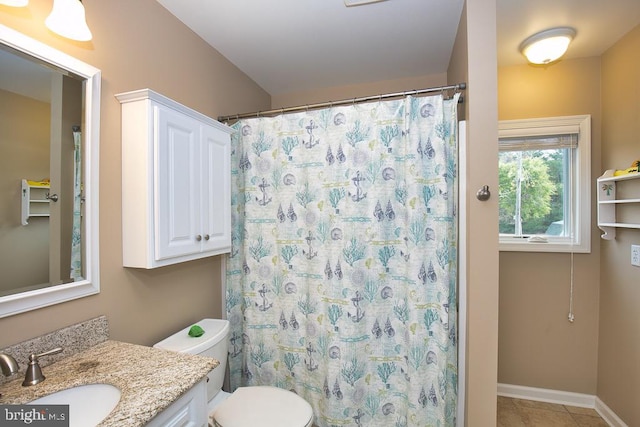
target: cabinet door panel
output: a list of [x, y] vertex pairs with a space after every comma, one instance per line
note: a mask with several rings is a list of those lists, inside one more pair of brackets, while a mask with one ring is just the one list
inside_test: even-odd
[[230, 149], [229, 138], [226, 133], [214, 128], [206, 126], [202, 128], [202, 161], [201, 165], [202, 205], [203, 232], [210, 237], [203, 241], [203, 252], [212, 250], [222, 252], [223, 249], [229, 249], [231, 244], [230, 231]]
[[162, 109], [156, 109], [157, 119], [157, 160], [154, 172], [156, 183], [155, 205], [156, 227], [156, 260], [199, 252], [202, 245], [196, 236], [201, 235], [199, 204], [200, 183], [198, 179], [199, 169], [199, 147], [200, 131], [199, 124], [192, 119], [181, 114]]

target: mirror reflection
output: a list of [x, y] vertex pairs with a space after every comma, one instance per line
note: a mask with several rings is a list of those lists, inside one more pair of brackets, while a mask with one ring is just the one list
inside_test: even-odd
[[94, 67], [0, 24], [0, 255], [0, 318], [95, 294], [100, 292], [98, 198], [101, 71]]
[[82, 145], [83, 79], [66, 71], [42, 62], [3, 45], [0, 49], [0, 209], [0, 269], [0, 296], [84, 279], [82, 256], [82, 188]]

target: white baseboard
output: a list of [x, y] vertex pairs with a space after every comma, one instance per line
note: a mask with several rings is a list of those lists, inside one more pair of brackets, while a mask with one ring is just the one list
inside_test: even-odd
[[595, 409], [606, 422], [612, 427], [628, 427], [609, 407], [596, 396], [592, 395], [562, 391], [507, 384], [500, 384], [499, 382], [497, 393], [500, 396], [530, 400], [551, 403]]
[[623, 421], [603, 402], [597, 397], [596, 398], [595, 405], [595, 409], [606, 422], [612, 427], [628, 427], [628, 425]]
[[595, 403], [596, 397], [592, 395], [569, 392], [554, 390], [506, 384], [498, 384], [498, 395], [508, 397], [524, 399], [566, 405], [589, 408], [595, 409]]

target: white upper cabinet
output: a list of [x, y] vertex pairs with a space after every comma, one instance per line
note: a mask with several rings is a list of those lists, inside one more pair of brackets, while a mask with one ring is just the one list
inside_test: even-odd
[[153, 268], [229, 252], [231, 247], [230, 182], [230, 140], [231, 128], [148, 89], [115, 95], [122, 105], [122, 185], [123, 263], [125, 267]]

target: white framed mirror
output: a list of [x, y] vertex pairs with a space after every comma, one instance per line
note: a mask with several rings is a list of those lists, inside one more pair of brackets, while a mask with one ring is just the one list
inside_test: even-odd
[[[0, 75], [0, 93], [7, 112], [0, 122], [0, 157], [5, 159], [4, 170], [15, 169], [12, 173], [0, 171], [0, 225], [0, 253], [3, 276], [0, 280], [0, 318], [95, 294], [100, 292], [98, 206], [100, 108], [101, 70], [0, 24], [0, 55], [2, 68], [14, 62], [20, 63], [20, 71], [10, 72], [3, 69]], [[35, 92], [43, 75], [49, 93], [39, 100]], [[46, 122], [43, 126], [46, 130], [37, 137], [30, 130], [37, 127], [36, 119]], [[32, 147], [27, 139], [38, 140], [42, 148]], [[20, 109], [28, 116], [19, 118], [11, 117]], [[12, 129], [13, 123], [21, 123], [20, 129]], [[41, 105], [45, 113], [36, 113]], [[34, 271], [45, 271], [39, 277]]]

